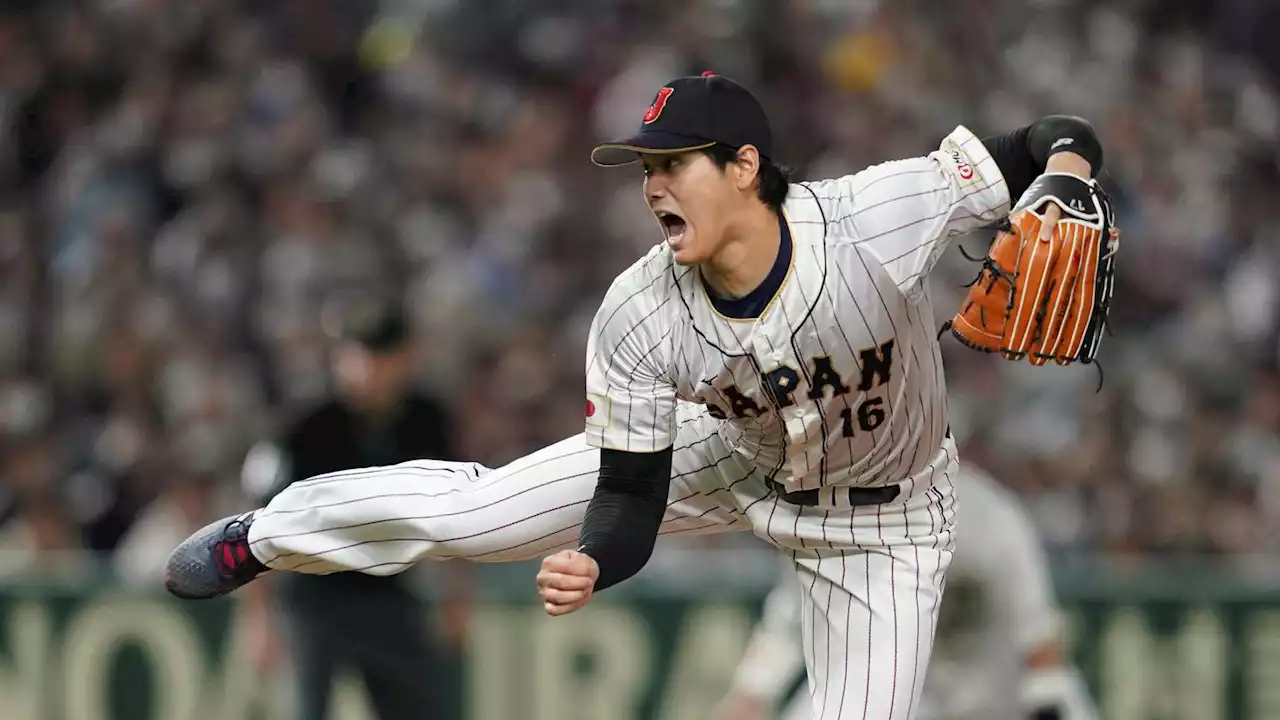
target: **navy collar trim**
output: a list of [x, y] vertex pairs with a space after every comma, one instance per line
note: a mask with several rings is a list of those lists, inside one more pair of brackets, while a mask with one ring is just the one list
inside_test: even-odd
[[777, 294], [786, 279], [790, 267], [793, 250], [793, 245], [789, 226], [782, 214], [778, 213], [780, 236], [779, 250], [773, 265], [765, 279], [754, 289], [743, 297], [730, 299], [719, 296], [708, 286], [704, 283], [708, 299], [717, 312], [729, 318], [745, 320], [758, 318]]

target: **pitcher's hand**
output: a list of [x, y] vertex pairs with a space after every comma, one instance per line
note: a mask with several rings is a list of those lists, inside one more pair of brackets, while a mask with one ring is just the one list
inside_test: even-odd
[[537, 588], [547, 613], [552, 616], [560, 616], [576, 611], [590, 601], [595, 583], [599, 576], [599, 566], [593, 558], [573, 550], [565, 550], [544, 558], [537, 576]]

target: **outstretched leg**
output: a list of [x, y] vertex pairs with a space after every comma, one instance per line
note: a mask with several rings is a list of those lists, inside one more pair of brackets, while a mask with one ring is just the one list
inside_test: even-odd
[[[578, 434], [492, 471], [474, 463], [419, 461], [326, 474], [289, 486], [260, 511], [210, 525], [178, 548], [171, 557], [167, 582], [170, 591], [184, 597], [207, 597], [231, 591], [267, 569], [317, 574], [352, 571], [385, 576], [401, 572], [420, 560], [462, 558], [480, 562], [505, 562], [532, 559], [575, 544], [583, 516], [596, 487], [600, 454]], [[693, 408], [682, 411], [673, 460], [673, 481], [662, 534], [710, 533], [749, 527], [726, 486], [751, 474], [751, 467], [720, 440], [714, 419]]]

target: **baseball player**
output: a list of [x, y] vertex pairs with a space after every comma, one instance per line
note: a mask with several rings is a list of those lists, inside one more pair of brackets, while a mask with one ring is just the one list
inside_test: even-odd
[[[214, 523], [174, 549], [166, 583], [174, 595], [199, 598], [227, 593], [266, 571], [397, 573], [424, 559], [465, 558], [489, 563], [545, 557], [535, 583], [548, 614], [571, 613], [644, 567], [658, 535], [752, 530], [791, 556], [803, 583], [802, 624], [815, 718], [914, 718], [953, 542], [955, 445], [950, 435], [937, 328], [924, 278], [952, 236], [1004, 222], [1008, 235], [1036, 245], [1026, 258], [1071, 259], [1064, 239], [1102, 217], [1094, 174], [1102, 164], [1102, 146], [1086, 121], [1054, 115], [1003, 136], [981, 139], [961, 125], [927, 155], [878, 165], [851, 176], [792, 184], [775, 163], [773, 138], [764, 110], [750, 91], [726, 78], [708, 73], [674, 80], [659, 90], [632, 137], [595, 146], [591, 160], [602, 166], [642, 163], [644, 196], [664, 239], [614, 280], [591, 326], [586, 353], [585, 432], [493, 470], [477, 464], [420, 461], [327, 474], [291, 486], [259, 510]], [[1028, 347], [1013, 337], [1008, 358]], [[1038, 190], [1009, 207], [1035, 180]]]
[[[920, 716], [922, 720], [1095, 720], [1100, 717], [1076, 668], [1063, 659], [1060, 641], [1060, 610], [1054, 596], [1040, 539], [1017, 498], [985, 473], [963, 462], [954, 483], [963, 500], [957, 503], [956, 522], [961, 536], [947, 576], [947, 586], [939, 617], [936, 643], [924, 685]], [[805, 667], [799, 632], [802, 599], [789, 563], [777, 585], [767, 598], [759, 624], [733, 679], [731, 690], [719, 707], [714, 720], [772, 720], [775, 707]], [[784, 720], [808, 720], [813, 716], [808, 691], [797, 690], [780, 715]]]

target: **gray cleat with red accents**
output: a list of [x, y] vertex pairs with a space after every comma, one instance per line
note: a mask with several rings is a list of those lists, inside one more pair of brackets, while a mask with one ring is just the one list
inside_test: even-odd
[[250, 552], [248, 534], [256, 512], [250, 512], [221, 519], [206, 526], [192, 535], [173, 550], [166, 565], [165, 586], [175, 596], [186, 599], [207, 599], [227, 594], [244, 585], [269, 569]]

